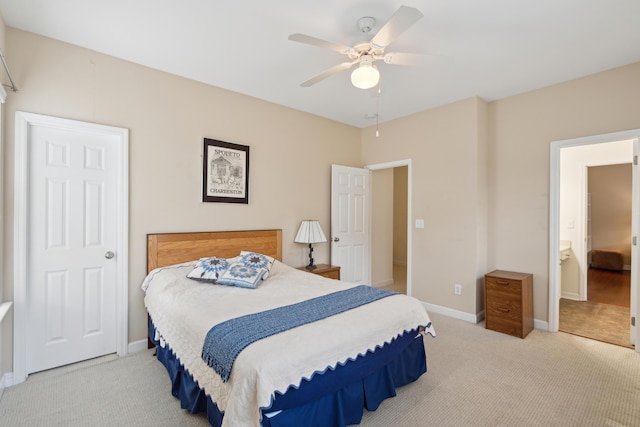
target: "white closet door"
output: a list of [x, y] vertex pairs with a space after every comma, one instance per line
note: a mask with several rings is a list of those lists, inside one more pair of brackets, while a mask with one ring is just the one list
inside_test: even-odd
[[103, 355], [116, 352], [116, 330], [117, 256], [116, 252], [118, 156], [114, 136], [89, 132], [42, 126], [33, 126], [29, 136], [29, 161], [28, 280], [28, 311], [27, 374]]

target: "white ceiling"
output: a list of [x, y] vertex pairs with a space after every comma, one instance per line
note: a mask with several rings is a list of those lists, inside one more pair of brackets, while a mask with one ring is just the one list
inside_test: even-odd
[[413, 0], [393, 1], [371, 0], [282, 0], [274, 1], [244, 0], [228, 1], [195, 0], [0, 0], [0, 10], [7, 25], [77, 45], [164, 71], [359, 127], [372, 126], [377, 109], [376, 89], [364, 91], [350, 86], [349, 71], [344, 71], [306, 89], [298, 84], [343, 61], [345, 57], [336, 52], [287, 40], [291, 33], [302, 33], [340, 44], [352, 45], [364, 39], [355, 24], [362, 16], [373, 16], [377, 21], [374, 34], [401, 5], [418, 8], [425, 16], [387, 48], [387, 52], [415, 52], [427, 55], [424, 67], [413, 67], [376, 63], [380, 70], [382, 90], [379, 100], [379, 118], [381, 122], [474, 96], [490, 101], [635, 62], [640, 61], [640, 0]]

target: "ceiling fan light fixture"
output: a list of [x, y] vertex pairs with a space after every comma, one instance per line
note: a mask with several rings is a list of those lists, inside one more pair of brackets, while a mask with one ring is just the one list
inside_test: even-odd
[[368, 89], [374, 87], [378, 84], [380, 78], [380, 74], [377, 68], [372, 63], [371, 57], [368, 55], [363, 55], [361, 59], [359, 67], [354, 70], [351, 75], [351, 81], [354, 86], [361, 89]]

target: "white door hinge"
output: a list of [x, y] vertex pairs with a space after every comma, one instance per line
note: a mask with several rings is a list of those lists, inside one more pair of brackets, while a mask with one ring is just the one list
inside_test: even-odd
[[634, 165], [638, 165], [638, 155], [634, 155], [633, 159], [633, 163]]
[[633, 246], [637, 245], [637, 236], [633, 236], [632, 239], [632, 245], [635, 245]]

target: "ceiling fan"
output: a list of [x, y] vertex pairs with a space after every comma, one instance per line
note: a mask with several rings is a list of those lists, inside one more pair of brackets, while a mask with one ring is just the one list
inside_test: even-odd
[[[351, 80], [353, 85], [361, 89], [368, 89], [378, 85], [380, 74], [373, 62], [381, 60], [388, 64], [399, 65], [418, 65], [421, 61], [421, 55], [409, 53], [385, 53], [385, 48], [390, 44], [400, 35], [422, 18], [423, 14], [416, 8], [405, 6], [401, 6], [373, 37], [367, 42], [357, 44], [352, 47], [338, 44], [302, 34], [296, 33], [289, 36], [289, 40], [312, 45], [336, 51], [347, 56], [349, 60], [333, 67], [300, 84], [304, 87], [309, 87], [339, 72], [349, 69], [356, 64], [360, 65], [351, 73]], [[362, 17], [357, 23], [359, 29], [364, 33], [368, 33], [375, 24], [375, 19], [371, 17]]]

